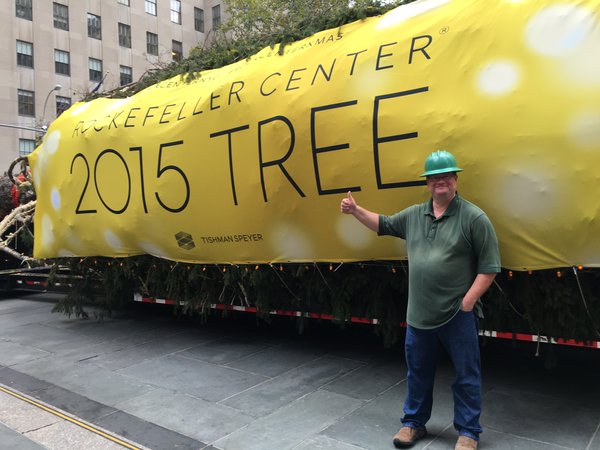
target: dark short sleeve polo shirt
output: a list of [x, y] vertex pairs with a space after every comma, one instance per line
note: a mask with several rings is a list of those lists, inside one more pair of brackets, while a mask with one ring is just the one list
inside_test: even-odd
[[477, 274], [496, 273], [501, 269], [497, 238], [493, 226], [485, 213], [475, 205], [461, 198], [457, 194], [442, 216], [436, 219], [433, 214], [432, 201], [410, 207], [391, 216], [379, 215], [379, 234], [399, 237], [406, 240], [409, 265], [409, 293], [407, 315], [407, 322], [416, 328], [427, 329], [439, 327], [453, 318], [460, 308], [462, 299], [472, 284]]

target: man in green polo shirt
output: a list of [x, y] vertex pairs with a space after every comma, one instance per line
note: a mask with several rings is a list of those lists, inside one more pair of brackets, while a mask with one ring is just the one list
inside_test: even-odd
[[407, 392], [401, 429], [394, 437], [394, 445], [399, 448], [409, 447], [427, 434], [425, 426], [431, 415], [434, 381], [438, 349], [443, 346], [452, 360], [456, 373], [456, 380], [452, 387], [454, 396], [454, 426], [459, 435], [455, 450], [476, 450], [482, 430], [479, 421], [481, 410], [481, 377], [477, 319], [474, 311], [480, 298], [490, 286], [501, 267], [496, 234], [486, 214], [474, 204], [460, 197], [457, 191], [457, 172], [461, 171], [453, 155], [446, 151], [437, 151], [427, 157], [424, 174], [431, 199], [425, 203], [411, 206], [391, 216], [377, 214], [358, 206], [349, 191], [341, 203], [341, 212], [352, 215], [363, 224], [380, 235], [390, 235], [405, 239], [409, 263], [409, 286], [405, 348], [407, 367]]

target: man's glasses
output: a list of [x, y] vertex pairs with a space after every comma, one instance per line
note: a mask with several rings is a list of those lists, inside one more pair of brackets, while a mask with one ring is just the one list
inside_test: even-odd
[[426, 180], [428, 182], [434, 183], [439, 181], [443, 181], [447, 182], [448, 181], [456, 176], [454, 173], [445, 173], [443, 174], [435, 175], [427, 177]]

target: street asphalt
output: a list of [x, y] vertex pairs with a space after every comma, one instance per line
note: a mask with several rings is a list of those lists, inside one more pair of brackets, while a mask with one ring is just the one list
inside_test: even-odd
[[[372, 326], [352, 324], [343, 329], [330, 322], [308, 321], [302, 335], [297, 332], [296, 319], [275, 318], [268, 324], [247, 313], [215, 314], [205, 323], [176, 317], [171, 306], [138, 304], [110, 318], [92, 313], [88, 321], [51, 312], [59, 294], [9, 294], [0, 297], [0, 449], [118, 449], [325, 450], [393, 450], [392, 437], [399, 428], [406, 383], [406, 368], [401, 345], [387, 350]], [[482, 359], [484, 375], [484, 412], [481, 419], [484, 429], [479, 448], [485, 450], [600, 449], [600, 350], [543, 344], [521, 343], [482, 337]], [[452, 425], [453, 403], [450, 387], [453, 381], [452, 368], [445, 357], [441, 357], [436, 380], [433, 415], [428, 425], [429, 435], [413, 448], [434, 450], [453, 449], [456, 438]]]

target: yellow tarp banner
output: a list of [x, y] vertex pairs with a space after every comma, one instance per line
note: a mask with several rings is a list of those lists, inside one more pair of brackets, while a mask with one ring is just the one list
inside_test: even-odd
[[38, 198], [35, 220], [35, 257], [102, 255], [120, 257], [146, 253], [175, 260], [210, 263], [388, 260], [406, 258], [403, 240], [379, 237], [339, 211], [340, 200], [348, 190], [368, 210], [389, 214], [428, 198], [421, 177], [425, 157], [437, 148], [450, 150], [464, 169], [459, 178], [459, 193], [485, 210], [495, 225], [500, 243], [503, 266], [512, 269], [538, 269], [573, 265], [600, 266], [600, 1], [421, 0], [377, 17], [325, 31], [286, 47], [283, 55], [268, 47], [249, 59], [206, 73], [188, 83], [177, 77], [148, 88], [127, 99], [101, 99], [74, 105], [51, 125], [41, 146], [29, 157]]

